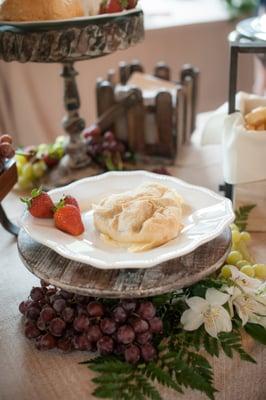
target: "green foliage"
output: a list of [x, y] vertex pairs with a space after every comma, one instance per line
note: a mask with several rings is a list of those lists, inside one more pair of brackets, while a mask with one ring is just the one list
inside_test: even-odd
[[238, 227], [240, 231], [245, 231], [247, 227], [248, 218], [250, 213], [256, 206], [257, 205], [246, 205], [248, 206], [243, 206], [239, 208], [239, 209], [235, 211], [236, 219], [235, 218], [235, 223]]
[[249, 323], [245, 325], [245, 331], [254, 339], [258, 342], [264, 345], [266, 345], [266, 329], [261, 326], [257, 324], [253, 324]]
[[229, 12], [231, 18], [236, 18], [250, 15], [254, 12], [255, 12], [258, 1], [256, 0], [222, 0], [224, 1]]

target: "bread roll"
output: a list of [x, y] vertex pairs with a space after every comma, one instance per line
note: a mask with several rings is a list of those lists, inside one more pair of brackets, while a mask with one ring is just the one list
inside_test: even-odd
[[0, 14], [2, 19], [6, 21], [28, 21], [47, 20], [68, 19], [83, 16], [84, 12], [83, 6], [81, 0], [3, 0], [0, 10]]

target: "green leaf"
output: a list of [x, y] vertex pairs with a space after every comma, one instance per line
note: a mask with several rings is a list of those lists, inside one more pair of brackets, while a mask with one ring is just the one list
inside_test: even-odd
[[217, 339], [210, 336], [205, 332], [204, 333], [203, 343], [205, 350], [212, 356], [214, 356], [218, 357], [219, 355], [219, 347]]
[[244, 328], [247, 333], [255, 340], [265, 345], [266, 345], [266, 329], [261, 326], [257, 324], [247, 323]]
[[235, 219], [235, 223], [241, 231], [242, 231], [246, 230], [247, 226], [248, 219], [250, 212], [257, 206], [255, 205], [246, 205], [248, 206], [243, 206], [239, 208], [239, 209], [235, 211], [236, 218]]
[[232, 331], [234, 332], [229, 332], [227, 333], [223, 332], [218, 335], [221, 346], [224, 352], [229, 358], [233, 358], [233, 352], [237, 352], [242, 360], [248, 361], [253, 363], [257, 363], [256, 362], [249, 354], [245, 352], [242, 346], [242, 339], [241, 335], [239, 331]]
[[173, 380], [169, 374], [153, 362], [147, 364], [144, 371], [147, 377], [151, 379], [152, 381], [156, 381], [164, 386], [171, 388], [180, 393], [182, 393], [182, 390], [180, 386]]

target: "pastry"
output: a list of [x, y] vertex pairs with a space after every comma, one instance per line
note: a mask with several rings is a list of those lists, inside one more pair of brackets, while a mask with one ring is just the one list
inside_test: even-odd
[[83, 6], [81, 0], [3, 0], [1, 5], [0, 12], [2, 19], [8, 21], [27, 21], [67, 19], [83, 16], [84, 12]]
[[183, 200], [174, 190], [170, 189], [163, 185], [150, 183], [141, 186], [135, 190], [119, 194], [110, 195], [101, 201], [99, 205], [94, 206], [94, 223], [96, 228], [103, 234], [105, 238], [110, 239], [117, 243], [128, 245], [129, 250], [134, 252], [146, 250], [162, 245], [177, 237], [183, 227], [181, 222], [182, 218], [182, 208]]
[[249, 113], [245, 116], [245, 128], [248, 130], [262, 131], [266, 130], [266, 107], [259, 107], [255, 109], [254, 109]]

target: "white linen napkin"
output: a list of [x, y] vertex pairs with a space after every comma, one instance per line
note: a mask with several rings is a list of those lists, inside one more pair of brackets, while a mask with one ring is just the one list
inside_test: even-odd
[[239, 112], [237, 112], [230, 115], [225, 118], [223, 133], [223, 168], [225, 181], [230, 184], [238, 184], [266, 180], [266, 170], [265, 166], [266, 156], [266, 131], [247, 131], [245, 128], [245, 123], [243, 115]]
[[266, 106], [266, 98], [243, 92], [239, 92], [236, 97], [236, 107], [239, 111], [230, 115], [227, 114], [228, 110], [228, 104], [226, 103], [219, 108], [211, 115], [202, 131], [200, 143], [203, 145], [212, 144], [222, 144], [224, 178], [227, 183], [234, 184], [239, 184], [266, 180], [266, 170], [265, 166], [266, 154], [266, 131], [247, 131], [245, 128], [244, 116], [254, 109], [260, 106]]

